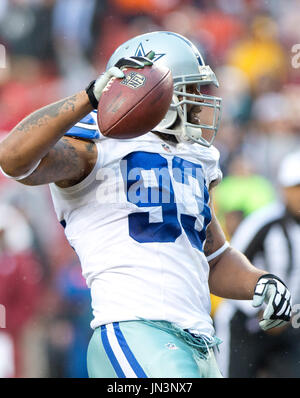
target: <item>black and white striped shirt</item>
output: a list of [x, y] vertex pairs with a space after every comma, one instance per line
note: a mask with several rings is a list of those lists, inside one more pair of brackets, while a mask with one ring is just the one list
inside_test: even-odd
[[280, 277], [288, 287], [292, 295], [293, 303], [300, 303], [300, 223], [295, 220], [286, 210], [285, 206], [280, 203], [274, 203], [263, 208], [253, 213], [240, 223], [231, 240], [231, 245], [245, 254], [250, 261], [258, 268], [263, 269]]
[[[268, 272], [276, 275], [281, 278], [288, 287], [292, 296], [292, 304], [300, 303], [300, 223], [295, 220], [286, 210], [285, 205], [278, 203], [274, 203], [256, 211], [242, 221], [231, 240], [231, 245], [246, 255], [253, 265]], [[257, 313], [259, 309], [252, 307], [252, 300], [224, 300], [217, 309], [214, 318], [217, 336], [223, 341], [220, 350], [216, 355], [217, 360], [224, 377], [228, 377], [231, 346], [231, 323], [237, 313], [241, 311], [246, 315], [245, 325], [241, 327], [246, 329], [248, 333], [256, 333], [261, 331], [258, 324]], [[246, 338], [242, 331], [241, 333], [241, 340]]]

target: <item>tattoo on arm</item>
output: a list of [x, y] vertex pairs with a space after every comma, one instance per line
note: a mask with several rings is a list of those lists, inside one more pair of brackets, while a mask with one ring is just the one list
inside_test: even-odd
[[93, 153], [95, 152], [95, 144], [92, 142], [90, 141], [86, 143], [85, 147], [88, 152]]
[[75, 112], [75, 105], [77, 98], [76, 94], [72, 96], [62, 100], [50, 105], [44, 107], [38, 110], [30, 115], [17, 125], [14, 130], [17, 131], [21, 131], [26, 132], [30, 131], [34, 127], [42, 127], [47, 125], [51, 119], [55, 118], [61, 114], [67, 112]]
[[89, 166], [88, 168], [87, 163], [82, 155], [83, 148], [89, 152], [90, 152], [92, 158], [96, 156], [96, 151], [95, 144], [91, 142], [85, 143], [81, 151], [72, 143], [72, 139], [68, 138], [62, 138], [49, 152], [42, 161], [40, 167], [29, 177], [22, 182], [28, 185], [38, 185], [56, 182], [58, 186], [63, 187], [71, 186], [79, 182], [89, 171]]
[[55, 159], [55, 164], [59, 166], [59, 172], [54, 170], [57, 182], [59, 179], [74, 178], [74, 174], [75, 170], [79, 179], [83, 174], [85, 169], [84, 167], [84, 163], [78, 152], [78, 151], [70, 141], [69, 139], [63, 138], [51, 149], [49, 155]]
[[215, 251], [214, 246], [214, 237], [212, 232], [209, 227], [208, 227], [206, 231], [206, 239], [204, 248], [204, 252], [206, 256], [208, 256], [212, 254]]
[[[7, 174], [14, 176], [22, 175], [29, 171], [41, 158], [43, 164], [48, 166], [50, 162], [49, 154], [56, 144], [60, 147], [68, 144], [64, 140], [60, 145], [59, 143], [65, 133], [81, 119], [93, 109], [84, 90], [78, 93], [42, 108], [32, 113], [19, 123], [0, 143], [0, 156], [1, 166]], [[85, 142], [81, 146], [74, 144], [74, 148], [79, 148], [79, 152], [83, 151]], [[40, 166], [36, 172], [43, 170]], [[56, 172], [59, 174], [59, 165]], [[70, 166], [74, 159], [70, 161]], [[69, 149], [72, 155], [72, 149]], [[83, 159], [82, 163], [86, 162]]]

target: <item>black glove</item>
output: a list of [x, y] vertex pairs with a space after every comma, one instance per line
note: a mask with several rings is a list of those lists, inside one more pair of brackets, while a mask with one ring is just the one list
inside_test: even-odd
[[259, 307], [265, 302], [267, 306], [263, 314], [263, 319], [259, 322], [260, 326], [263, 330], [267, 330], [276, 327], [282, 326], [288, 323], [291, 317], [291, 295], [285, 284], [276, 276], [272, 274], [265, 274], [259, 278], [255, 288], [252, 304], [255, 307]]

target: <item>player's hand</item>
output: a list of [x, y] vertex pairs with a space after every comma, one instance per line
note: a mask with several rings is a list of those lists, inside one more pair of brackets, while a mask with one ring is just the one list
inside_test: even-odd
[[91, 105], [95, 108], [93, 109], [97, 109], [98, 107], [99, 100], [102, 94], [104, 89], [107, 85], [110, 79], [114, 77], [117, 78], [124, 78], [124, 74], [121, 69], [115, 66], [113, 66], [101, 75], [98, 78], [98, 79], [91, 82], [86, 89], [86, 92], [89, 98]]
[[122, 79], [125, 75], [121, 69], [128, 67], [139, 69], [144, 68], [144, 66], [149, 66], [153, 65], [152, 59], [154, 58], [155, 54], [152, 50], [144, 57], [130, 57], [120, 58], [114, 66], [110, 68], [105, 72], [96, 80], [92, 81], [86, 89], [91, 105], [97, 110], [99, 101], [104, 89], [107, 85], [111, 78], [118, 78]]
[[263, 313], [263, 317], [259, 324], [262, 329], [265, 330], [286, 325], [290, 321], [291, 313], [291, 295], [285, 284], [276, 276], [272, 274], [265, 274], [259, 278], [255, 288], [253, 299], [252, 303], [253, 307], [259, 307], [265, 302], [267, 305]]

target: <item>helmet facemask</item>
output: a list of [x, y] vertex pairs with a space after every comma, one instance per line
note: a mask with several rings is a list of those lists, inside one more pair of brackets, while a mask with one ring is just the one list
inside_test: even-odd
[[[164, 118], [154, 130], [168, 134], [175, 135], [179, 142], [195, 142], [207, 147], [211, 146], [214, 140], [219, 127], [221, 115], [221, 98], [206, 94], [204, 94], [202, 88], [212, 84], [217, 87], [219, 86], [217, 79], [210, 67], [206, 65], [199, 68], [201, 73], [196, 75], [188, 75], [178, 76], [174, 78], [174, 86], [173, 99], [168, 112]], [[196, 118], [191, 116], [192, 109], [197, 109], [201, 108]], [[196, 85], [199, 93], [191, 93], [190, 87]]]

